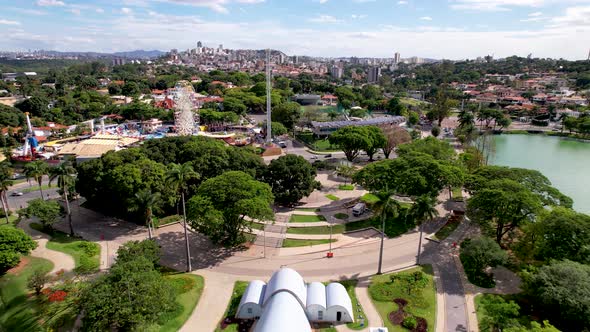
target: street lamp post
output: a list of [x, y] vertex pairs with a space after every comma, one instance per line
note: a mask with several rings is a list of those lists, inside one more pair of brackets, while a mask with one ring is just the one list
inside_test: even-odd
[[329, 217], [328, 221], [330, 230], [329, 247], [329, 251], [327, 255], [328, 258], [332, 258], [333, 257], [332, 248], [332, 223], [333, 217]]
[[264, 220], [263, 233], [263, 257], [266, 258], [266, 237], [265, 232], [266, 224], [266, 220]]
[[382, 263], [384, 244], [384, 238], [385, 218], [385, 214], [382, 214], [381, 220], [382, 218], [381, 232], [381, 236], [380, 247], [379, 256], [378, 269], [377, 273], [378, 275], [382, 274]]

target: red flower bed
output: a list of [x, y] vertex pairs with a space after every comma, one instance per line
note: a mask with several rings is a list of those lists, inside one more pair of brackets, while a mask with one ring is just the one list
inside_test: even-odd
[[57, 290], [49, 295], [48, 298], [49, 302], [60, 302], [66, 299], [67, 294], [66, 292], [61, 290]]

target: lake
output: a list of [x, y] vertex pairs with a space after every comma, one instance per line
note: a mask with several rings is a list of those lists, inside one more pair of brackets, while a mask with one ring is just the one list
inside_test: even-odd
[[496, 152], [492, 159], [492, 164], [538, 170], [548, 178], [556, 188], [574, 200], [574, 210], [590, 214], [590, 142], [584, 142], [542, 135], [497, 135], [493, 137], [495, 144]]

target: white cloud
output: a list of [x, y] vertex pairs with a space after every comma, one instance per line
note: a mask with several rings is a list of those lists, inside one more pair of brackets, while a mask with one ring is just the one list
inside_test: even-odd
[[95, 9], [96, 13], [100, 13], [101, 14], [105, 12], [104, 9], [100, 8], [97, 8]]
[[408, 1], [402, 0], [401, 0], [396, 3], [399, 5], [407, 5], [408, 3]]
[[538, 7], [542, 5], [547, 1], [544, 0], [452, 0], [451, 8], [458, 10], [485, 11], [505, 11], [510, 10], [509, 7], [519, 6], [523, 7]]
[[29, 15], [33, 15], [38, 16], [45, 15], [49, 14], [45, 11], [32, 9], [13, 8], [12, 8], [7, 8], [7, 9], [25, 14]]
[[65, 6], [65, 4], [63, 1], [57, 0], [39, 0], [35, 3], [39, 6]]
[[328, 0], [319, 0], [320, 5], [321, 4], [324, 4], [328, 2]]
[[522, 19], [521, 18], [520, 22], [537, 22], [542, 21], [548, 19], [544, 17], [528, 17], [530, 18]]
[[364, 19], [368, 17], [368, 15], [363, 14], [357, 15], [359, 14], [352, 14], [351, 17], [353, 19]]
[[21, 23], [17, 21], [2, 19], [0, 19], [0, 25], [20, 25]]
[[340, 20], [333, 16], [329, 15], [318, 15], [317, 17], [311, 18], [308, 20], [309, 22], [318, 23], [339, 23], [343, 21], [341, 20]]
[[551, 19], [552, 27], [563, 27], [567, 26], [576, 27], [590, 27], [590, 6], [578, 6], [576, 7], [570, 7], [566, 9], [565, 14], [566, 15], [555, 17]]
[[73, 9], [68, 9], [67, 11], [75, 15], [79, 15], [81, 14], [81, 10], [77, 8], [71, 8]]
[[424, 16], [419, 18], [421, 20], [428, 21], [432, 21], [432, 17], [428, 16]]
[[543, 13], [541, 12], [534, 12], [527, 15], [530, 17], [537, 17], [542, 16]]
[[214, 11], [221, 13], [230, 13], [226, 6], [231, 3], [248, 4], [257, 4], [264, 3], [266, 0], [151, 0], [154, 1], [162, 1], [172, 3], [188, 5], [206, 7]]
[[129, 15], [133, 13], [132, 9], [131, 9], [127, 7], [123, 7], [122, 9], [121, 7], [121, 13], [126, 14], [124, 15]]

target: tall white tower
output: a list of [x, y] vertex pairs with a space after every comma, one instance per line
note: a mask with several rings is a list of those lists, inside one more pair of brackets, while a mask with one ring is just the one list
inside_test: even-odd
[[184, 86], [177, 85], [175, 89], [175, 96], [174, 100], [176, 105], [177, 112], [175, 114], [175, 121], [176, 131], [179, 135], [183, 136], [187, 136], [192, 135], [195, 129], [195, 116], [193, 112], [193, 103], [188, 92]]

